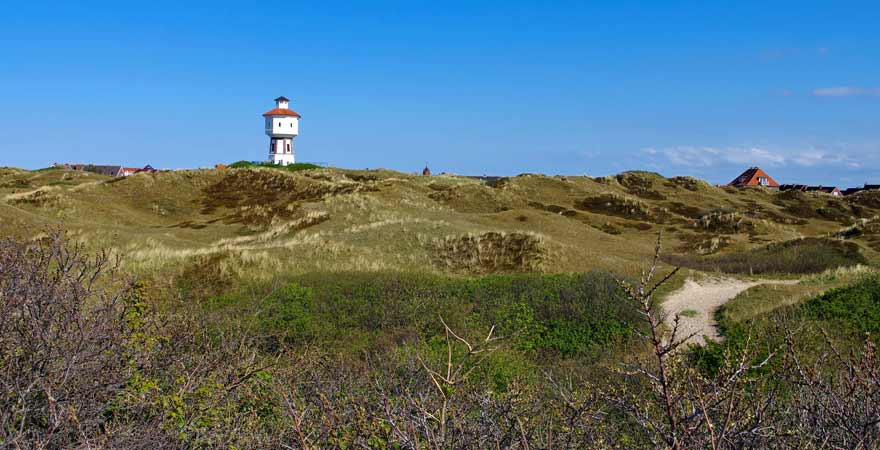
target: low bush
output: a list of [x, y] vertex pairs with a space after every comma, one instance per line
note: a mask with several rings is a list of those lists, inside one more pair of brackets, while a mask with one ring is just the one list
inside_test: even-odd
[[604, 193], [598, 195], [585, 198], [575, 203], [576, 208], [593, 213], [620, 217], [632, 220], [637, 220], [648, 221], [656, 223], [662, 223], [666, 215], [664, 210], [654, 210], [645, 202], [617, 194], [611, 193]]
[[447, 237], [433, 242], [432, 256], [434, 264], [439, 268], [455, 272], [473, 273], [520, 272], [540, 271], [543, 267], [548, 253], [544, 239], [541, 235], [530, 233], [485, 232], [480, 234], [467, 234]]
[[694, 222], [694, 227], [704, 232], [712, 232], [722, 234], [753, 233], [757, 228], [756, 224], [752, 219], [745, 217], [741, 214], [736, 212], [728, 212], [718, 211], [702, 216]]
[[626, 188], [628, 193], [641, 198], [653, 200], [664, 200], [667, 198], [663, 194], [653, 189], [653, 183], [652, 178], [663, 178], [658, 175], [660, 174], [640, 172], [625, 172], [616, 176], [617, 181]]
[[437, 319], [441, 316], [454, 328], [483, 330], [495, 325], [500, 335], [516, 335], [514, 347], [527, 353], [570, 356], [591, 355], [613, 351], [614, 344], [626, 339], [630, 333], [630, 325], [638, 320], [620, 301], [622, 293], [607, 272], [593, 272], [581, 275], [497, 275], [475, 278], [446, 277], [426, 274], [379, 273], [318, 274], [305, 275], [263, 297], [254, 298], [247, 294], [216, 297], [208, 304], [208, 308], [225, 310], [224, 314], [243, 316], [248, 314], [232, 314], [230, 308], [254, 311], [255, 328], [266, 334], [266, 348], [317, 346], [349, 353], [393, 347], [403, 342], [429, 338], [442, 332]]
[[809, 318], [827, 321], [833, 323], [836, 329], [863, 334], [880, 332], [880, 277], [872, 275], [850, 286], [834, 289], [811, 299], [803, 304], [803, 308]]
[[865, 258], [860, 252], [857, 244], [822, 238], [807, 238], [772, 244], [757, 249], [707, 257], [684, 255], [671, 255], [664, 258], [667, 262], [675, 265], [708, 272], [718, 272], [744, 274], [797, 274], [818, 273], [828, 269], [867, 263]]

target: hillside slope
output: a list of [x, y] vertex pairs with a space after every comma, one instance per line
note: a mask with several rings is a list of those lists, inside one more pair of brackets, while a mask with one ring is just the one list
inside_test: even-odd
[[656, 233], [662, 229], [667, 250], [691, 255], [723, 254], [807, 236], [826, 236], [848, 226], [861, 226], [859, 235], [850, 236], [871, 260], [880, 246], [865, 224], [880, 211], [880, 200], [875, 192], [842, 200], [819, 194], [719, 188], [689, 177], [664, 178], [653, 173], [629, 172], [613, 177], [597, 178], [524, 174], [487, 183], [473, 178], [447, 175], [424, 177], [383, 170], [365, 171], [318, 169], [295, 173], [261, 168], [164, 172], [113, 179], [94, 174], [53, 169], [30, 171], [0, 168], [0, 235], [36, 236], [56, 226], [91, 246], [115, 248], [132, 269], [175, 269], [198, 261], [210, 261], [226, 271], [258, 277], [324, 271], [423, 271], [473, 274], [506, 271], [570, 272], [601, 268], [633, 276], [652, 252]]

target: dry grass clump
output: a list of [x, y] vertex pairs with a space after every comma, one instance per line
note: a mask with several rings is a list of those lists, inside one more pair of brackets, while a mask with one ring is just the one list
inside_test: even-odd
[[605, 222], [599, 225], [592, 224], [592, 227], [607, 234], [614, 235], [619, 235], [623, 232], [621, 228], [609, 222]]
[[486, 184], [487, 186], [498, 189], [508, 189], [512, 186], [510, 177], [500, 177], [500, 178], [487, 181]]
[[528, 205], [533, 208], [568, 217], [573, 217], [577, 216], [577, 211], [572, 210], [568, 208], [561, 206], [552, 204], [546, 205], [542, 203], [538, 202], [529, 202]]
[[431, 199], [460, 212], [471, 213], [493, 213], [512, 209], [516, 202], [513, 196], [506, 192], [493, 189], [482, 184], [467, 184], [449, 187], [431, 183], [430, 187], [434, 190], [427, 196]]
[[[854, 216], [864, 212], [858, 206], [853, 207], [841, 200], [832, 198], [828, 198], [827, 194], [796, 191], [786, 191], [777, 195], [774, 203], [783, 207], [783, 212], [793, 215], [800, 218], [815, 218], [848, 223], [852, 220]], [[824, 205], [818, 202], [825, 200]]]
[[749, 216], [758, 219], [767, 220], [774, 223], [784, 225], [805, 225], [809, 223], [808, 220], [801, 218], [785, 216], [774, 211], [761, 209], [750, 210], [748, 213]]
[[691, 205], [686, 204], [681, 202], [672, 202], [668, 207], [671, 212], [690, 219], [699, 219], [709, 213], [706, 209]]
[[850, 196], [846, 197], [846, 202], [852, 205], [856, 205], [876, 209], [880, 209], [880, 190], [870, 190], [866, 191], [862, 191]]
[[10, 167], [0, 167], [0, 177], [11, 176], [20, 174], [26, 172], [22, 169]]
[[375, 189], [367, 185], [343, 178], [332, 181], [318, 180], [308, 177], [274, 171], [258, 170], [234, 170], [218, 182], [204, 189], [202, 201], [202, 214], [210, 214], [221, 208], [234, 210], [224, 218], [227, 223], [241, 223], [247, 225], [266, 226], [276, 221], [289, 219], [295, 215], [297, 207], [291, 205], [299, 202], [316, 201], [333, 196], [365, 191]]
[[621, 217], [632, 220], [639, 220], [659, 223], [663, 221], [665, 217], [665, 210], [658, 211], [653, 209], [645, 202], [614, 193], [603, 193], [595, 196], [588, 197], [575, 203], [575, 207], [579, 209], [594, 213]]
[[5, 198], [8, 203], [15, 205], [26, 205], [38, 207], [55, 206], [61, 203], [62, 198], [59, 194], [54, 192], [59, 188], [52, 186], [45, 186], [32, 191], [9, 194]]
[[725, 234], [754, 233], [757, 228], [756, 223], [751, 219], [737, 212], [729, 212], [717, 211], [701, 217], [694, 222], [694, 226], [702, 231]]
[[880, 217], [874, 216], [873, 218], [867, 219], [860, 219], [850, 226], [830, 234], [831, 237], [842, 239], [862, 239], [871, 248], [880, 252]]
[[653, 182], [651, 178], [660, 176], [659, 175], [640, 172], [625, 172], [616, 176], [616, 180], [625, 188], [629, 194], [642, 198], [652, 200], [665, 200], [667, 197], [653, 188]]
[[719, 236], [695, 234], [683, 234], [678, 237], [683, 242], [676, 250], [682, 253], [705, 255], [713, 254], [727, 247], [731, 241], [729, 237], [725, 236]]
[[[23, 178], [14, 178], [0, 182], [0, 189], [23, 189], [30, 188], [31, 184], [30, 180]], [[3, 177], [2, 173], [0, 177]]]
[[668, 180], [668, 184], [676, 187], [680, 187], [693, 192], [709, 190], [714, 187], [712, 185], [702, 180], [688, 176], [676, 176]]
[[214, 246], [221, 247], [229, 247], [267, 243], [289, 234], [320, 224], [330, 219], [330, 215], [322, 211], [311, 211], [302, 216], [290, 221], [277, 223], [272, 226], [264, 232], [251, 235], [232, 238], [222, 239], [216, 242]]
[[853, 238], [865, 235], [871, 235], [880, 234], [880, 217], [876, 216], [869, 219], [858, 219], [853, 225], [843, 228], [837, 232], [831, 233], [831, 237], [846, 239]]
[[543, 270], [548, 254], [544, 237], [540, 234], [515, 232], [511, 233], [499, 232], [486, 232], [479, 234], [469, 234], [448, 237], [433, 241], [433, 261], [438, 267], [455, 272], [478, 273], [509, 272], [530, 272]]
[[824, 284], [837, 281], [853, 282], [853, 280], [858, 280], [871, 275], [875, 275], [879, 272], [877, 268], [861, 264], [851, 266], [847, 266], [830, 269], [823, 272], [805, 277], [801, 280], [801, 284]]

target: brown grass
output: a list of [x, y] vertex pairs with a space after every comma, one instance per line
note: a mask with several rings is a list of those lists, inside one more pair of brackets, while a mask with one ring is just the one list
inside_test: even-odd
[[469, 234], [457, 236], [450, 236], [434, 242], [433, 259], [437, 266], [449, 271], [474, 273], [511, 272], [529, 272], [542, 270], [548, 253], [543, 236], [531, 233], [522, 233], [487, 232], [480, 234]]
[[588, 197], [576, 202], [575, 206], [579, 209], [594, 213], [620, 217], [632, 220], [645, 220], [657, 223], [662, 222], [663, 214], [657, 212], [644, 202], [621, 195], [612, 193], [604, 193], [599, 195]]

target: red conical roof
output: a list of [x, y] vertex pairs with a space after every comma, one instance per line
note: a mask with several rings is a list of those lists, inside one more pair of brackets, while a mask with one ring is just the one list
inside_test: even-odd
[[300, 118], [300, 114], [299, 114], [292, 110], [284, 108], [276, 108], [271, 110], [264, 113], [263, 114], [264, 117], [275, 116], [290, 116]]

